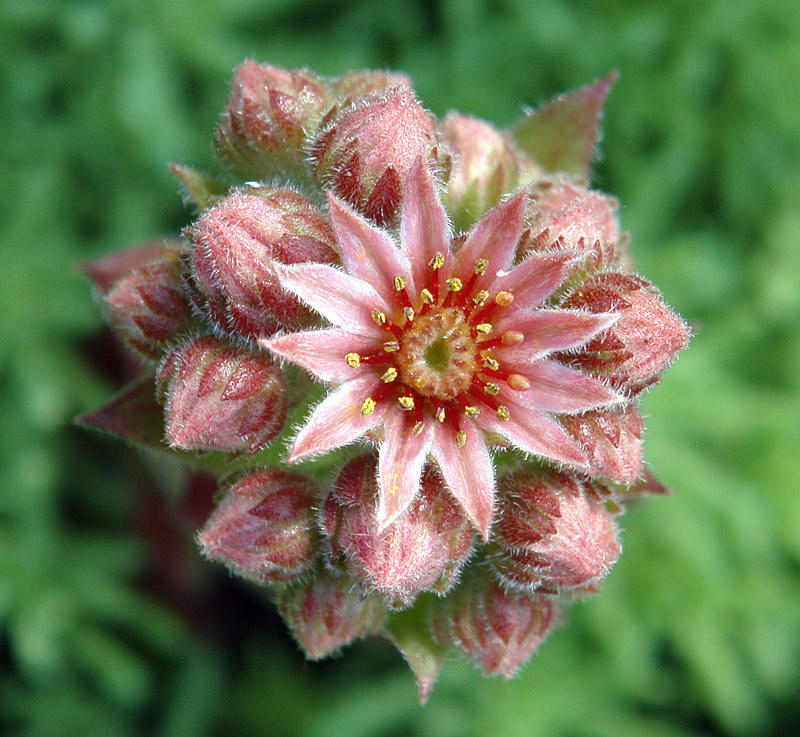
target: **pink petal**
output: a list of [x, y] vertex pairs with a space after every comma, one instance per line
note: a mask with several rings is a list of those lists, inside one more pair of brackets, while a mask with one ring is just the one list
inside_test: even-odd
[[284, 334], [258, 340], [260, 346], [285, 359], [307, 370], [323, 381], [337, 384], [341, 384], [358, 376], [357, 370], [349, 366], [345, 358], [348, 353], [355, 352], [363, 355], [374, 351], [380, 344], [373, 338], [352, 334], [337, 328], [318, 330], [311, 330]]
[[376, 376], [368, 376], [355, 379], [344, 384], [329, 395], [315, 408], [305, 424], [296, 437], [287, 462], [292, 463], [312, 455], [320, 454], [348, 444], [362, 436], [371, 428], [382, 423], [386, 409], [385, 403], [380, 403], [370, 415], [362, 417], [361, 410], [364, 399], [376, 390], [379, 381]]
[[586, 255], [571, 250], [551, 253], [536, 253], [529, 256], [509, 272], [499, 276], [488, 288], [490, 292], [508, 291], [513, 294], [518, 305], [531, 307], [536, 306], [552, 294], [562, 283], [573, 266], [576, 259]]
[[510, 420], [502, 421], [486, 407], [476, 419], [483, 428], [508, 439], [513, 445], [522, 450], [547, 459], [553, 460], [584, 471], [588, 471], [588, 463], [578, 444], [555, 420], [536, 410], [525, 407], [506, 395], [504, 400], [510, 413]]
[[394, 292], [394, 279], [398, 274], [410, 279], [410, 265], [406, 257], [385, 232], [374, 227], [344, 203], [329, 193], [329, 212], [333, 228], [338, 239], [348, 273], [365, 281], [382, 294]]
[[273, 268], [282, 286], [295, 294], [332, 323], [352, 333], [370, 336], [380, 336], [384, 334], [371, 317], [372, 310], [390, 311], [388, 305], [376, 290], [365, 282], [328, 265], [313, 263], [304, 263], [287, 266], [274, 262]]
[[486, 272], [475, 281], [475, 290], [484, 288], [498, 272], [508, 268], [511, 264], [520, 236], [528, 191], [526, 189], [490, 210], [474, 225], [456, 256], [460, 270], [465, 274], [472, 274], [476, 260], [483, 258], [489, 262]]
[[618, 319], [620, 315], [609, 313], [600, 313], [594, 314], [579, 310], [518, 309], [495, 323], [495, 332], [500, 335], [506, 331], [516, 331], [525, 335], [523, 343], [513, 347], [498, 347], [497, 356], [499, 360], [523, 360], [529, 363], [555, 351], [567, 350], [579, 347], [599, 333], [611, 327]]
[[414, 282], [419, 288], [430, 282], [431, 272], [429, 262], [440, 252], [445, 258], [444, 268], [439, 269], [439, 274], [449, 274], [452, 260], [449, 229], [446, 215], [437, 194], [433, 178], [425, 161], [421, 158], [416, 160], [409, 172], [405, 184], [401, 213], [401, 241], [411, 263]]
[[407, 413], [393, 406], [386, 412], [385, 425], [385, 437], [380, 449], [379, 466], [379, 500], [377, 518], [380, 533], [406, 509], [416, 496], [419, 490], [421, 472], [433, 438], [433, 424], [430, 420], [424, 424], [422, 432], [416, 436], [411, 432], [414, 423]]
[[461, 428], [467, 437], [463, 447], [457, 447], [453, 428], [449, 424], [436, 422], [432, 452], [440, 468], [451, 493], [456, 497], [470, 520], [483, 536], [484, 540], [488, 540], [493, 514], [495, 488], [493, 466], [482, 430], [474, 421], [464, 421]]
[[600, 381], [581, 372], [554, 361], [542, 360], [528, 367], [523, 374], [532, 383], [529, 389], [514, 393], [514, 400], [529, 409], [557, 413], [576, 413], [620, 403], [623, 397]]

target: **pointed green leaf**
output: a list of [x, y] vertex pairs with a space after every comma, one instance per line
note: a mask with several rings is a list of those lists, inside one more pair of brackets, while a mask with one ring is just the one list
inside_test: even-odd
[[224, 195], [228, 188], [225, 184], [206, 175], [186, 165], [171, 163], [168, 168], [180, 179], [184, 202], [188, 204], [194, 204], [201, 212], [209, 206], [212, 197]]

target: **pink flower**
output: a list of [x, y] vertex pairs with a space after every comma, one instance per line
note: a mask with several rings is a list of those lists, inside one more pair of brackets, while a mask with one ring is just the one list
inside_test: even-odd
[[490, 445], [506, 445], [573, 470], [589, 471], [588, 459], [578, 443], [555, 417], [618, 404], [623, 398], [601, 381], [552, 359], [553, 352], [575, 350], [616, 323], [617, 315], [543, 306], [584, 255], [572, 248], [533, 254], [514, 267], [513, 262], [522, 228], [527, 192], [523, 191], [486, 213], [463, 238], [453, 239], [429, 169], [419, 159], [409, 172], [401, 208], [400, 241], [365, 220], [333, 195], [329, 195], [329, 212], [346, 271], [324, 264], [274, 265], [281, 286], [301, 298], [333, 324], [331, 328], [290, 333], [260, 340], [261, 345], [305, 369], [335, 388], [313, 411], [290, 448], [289, 463], [330, 451], [366, 436], [380, 442], [378, 524], [383, 530], [405, 511], [418, 493], [423, 465], [429, 456], [438, 465], [447, 486], [477, 529], [487, 539], [494, 512], [495, 484]]

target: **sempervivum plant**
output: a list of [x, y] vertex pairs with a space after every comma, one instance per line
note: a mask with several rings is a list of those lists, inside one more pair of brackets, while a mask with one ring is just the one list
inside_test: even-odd
[[643, 425], [637, 402], [688, 341], [689, 330], [650, 283], [633, 271], [612, 198], [587, 187], [600, 114], [613, 74], [528, 113], [509, 131], [454, 113], [441, 122], [421, 106], [404, 75], [363, 70], [335, 79], [248, 62], [238, 68], [213, 141], [225, 174], [215, 179], [181, 165], [172, 165], [198, 215], [181, 236], [87, 265], [111, 325], [141, 360], [141, 377], [82, 422], [173, 453], [220, 476], [218, 505], [197, 537], [203, 555], [271, 591], [290, 630], [309, 658], [322, 658], [367, 634], [382, 634], [399, 648], [416, 674], [422, 702], [426, 699], [447, 650], [461, 651], [487, 674], [509, 677], [537, 650], [573, 597], [595, 592], [621, 552], [617, 519], [630, 499], [663, 489], [642, 463]]

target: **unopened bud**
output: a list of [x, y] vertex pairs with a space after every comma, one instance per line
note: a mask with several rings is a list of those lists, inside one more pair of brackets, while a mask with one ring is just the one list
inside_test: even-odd
[[411, 80], [404, 74], [380, 70], [357, 70], [345, 74], [332, 81], [333, 96], [343, 105], [368, 95], [384, 92], [391, 88], [400, 87], [411, 88]]
[[444, 595], [454, 584], [462, 566], [472, 550], [474, 539], [472, 526], [453, 497], [445, 488], [440, 473], [430, 465], [422, 473], [419, 493], [405, 512], [389, 527], [379, 532], [377, 521], [376, 461], [366, 455], [352, 461], [341, 472], [322, 508], [321, 526], [330, 543], [331, 563], [347, 569], [364, 590], [380, 594], [392, 606], [401, 607], [409, 605], [420, 592], [429, 590]]
[[165, 358], [157, 379], [166, 401], [165, 416], [165, 438], [172, 447], [186, 449], [252, 453], [264, 446], [281, 430], [286, 418], [288, 402], [286, 377], [268, 354], [247, 352], [213, 336], [201, 336], [183, 344]]
[[278, 606], [285, 623], [309, 659], [316, 660], [326, 657], [352, 642], [375, 632], [380, 628], [385, 618], [386, 610], [379, 598], [370, 596], [363, 596], [353, 590], [353, 581], [345, 577], [338, 577], [326, 571], [321, 571], [307, 584], [282, 590], [278, 597]]
[[310, 569], [314, 563], [317, 546], [317, 536], [313, 509], [317, 493], [315, 485], [307, 478], [296, 474], [270, 470], [259, 470], [247, 474], [225, 489], [223, 498], [197, 538], [204, 556], [222, 563], [235, 573], [258, 583], [280, 583], [296, 579]]
[[308, 324], [314, 319], [311, 311], [280, 286], [270, 267], [274, 261], [286, 264], [309, 262], [335, 263], [339, 259], [333, 248], [335, 237], [326, 218], [308, 199], [292, 190], [265, 188], [241, 189], [205, 212], [190, 231], [194, 281], [206, 299], [205, 309], [213, 321], [222, 328], [250, 338], [265, 337], [280, 327], [296, 327]]

